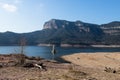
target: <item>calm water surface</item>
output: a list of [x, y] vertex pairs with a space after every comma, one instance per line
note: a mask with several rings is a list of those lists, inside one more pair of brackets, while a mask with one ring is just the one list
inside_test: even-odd
[[[68, 47], [70, 48], [56, 47], [57, 52], [55, 56], [55, 58], [57, 58], [61, 56], [75, 53], [79, 53], [82, 52], [80, 53], [85, 52], [94, 52], [92, 53], [99, 52], [120, 52], [120, 48], [72, 48]], [[47, 47], [33, 46], [26, 46], [25, 49], [25, 54], [28, 56], [39, 56], [46, 59], [52, 59], [52, 55], [51, 51], [52, 47]], [[20, 47], [18, 46], [0, 46], [0, 54], [6, 54], [15, 53], [19, 53], [20, 51]]]

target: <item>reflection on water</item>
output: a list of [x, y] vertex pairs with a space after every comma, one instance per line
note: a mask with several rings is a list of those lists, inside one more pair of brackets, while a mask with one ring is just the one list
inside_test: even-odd
[[[61, 56], [75, 53], [86, 52], [94, 52], [92, 53], [97, 52], [120, 52], [120, 48], [72, 48], [68, 47], [70, 48], [56, 47], [57, 52], [55, 56], [55, 58], [57, 58]], [[33, 46], [26, 46], [25, 49], [25, 54], [29, 56], [39, 56], [46, 59], [52, 59], [52, 55], [51, 51], [52, 47], [47, 47]], [[20, 51], [20, 47], [18, 46], [0, 46], [0, 54], [4, 54], [15, 53], [19, 53]]]

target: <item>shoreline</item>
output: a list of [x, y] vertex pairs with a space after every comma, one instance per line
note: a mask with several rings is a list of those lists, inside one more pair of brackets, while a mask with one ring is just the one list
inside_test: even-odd
[[[59, 44], [61, 45], [57, 45], [55, 46], [64, 47], [79, 47], [88, 48], [86, 47], [93, 48], [120, 48], [120, 45], [85, 45], [73, 44], [74, 45], [68, 44]], [[38, 44], [37, 46], [49, 47], [53, 45], [54, 44]]]
[[[59, 47], [68, 48], [66, 47], [71, 48], [120, 48], [120, 45], [72, 45], [68, 44], [64, 44], [62, 45], [58, 46], [60, 45], [56, 45], [56, 47]], [[24, 47], [30, 46], [34, 46], [47, 47], [51, 47], [53, 45], [51, 44], [39, 44], [37, 45], [27, 45]], [[10, 46], [21, 46], [19, 45], [0, 45], [1, 46], [5, 46], [3, 47]]]

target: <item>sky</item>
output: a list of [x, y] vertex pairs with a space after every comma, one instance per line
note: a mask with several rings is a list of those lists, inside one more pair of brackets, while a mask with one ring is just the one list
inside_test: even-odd
[[53, 19], [60, 19], [64, 20], [73, 21], [79, 20], [85, 22], [97, 24], [101, 24], [108, 23], [114, 21], [120, 21], [120, 0], [0, 0], [0, 32], [4, 32], [9, 31], [20, 33], [30, 32], [43, 29], [43, 26], [45, 22], [50, 20]]

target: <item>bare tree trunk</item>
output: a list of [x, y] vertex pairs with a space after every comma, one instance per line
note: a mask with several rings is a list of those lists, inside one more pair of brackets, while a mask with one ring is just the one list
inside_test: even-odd
[[25, 58], [25, 50], [26, 42], [25, 38], [21, 38], [20, 43], [20, 55], [18, 60], [20, 61], [17, 63], [21, 65], [24, 64], [26, 59]]
[[54, 60], [56, 52], [55, 47], [55, 45], [52, 46], [52, 51], [51, 51], [53, 56], [53, 60]]
[[23, 38], [20, 40], [20, 53], [22, 54], [26, 53], [25, 52], [26, 40], [27, 39]]

